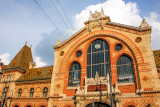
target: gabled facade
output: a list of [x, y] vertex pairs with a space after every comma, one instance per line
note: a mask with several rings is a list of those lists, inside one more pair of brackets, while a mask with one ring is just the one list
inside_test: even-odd
[[4, 76], [13, 74], [13, 79], [5, 84], [3, 80], [0, 84], [0, 93], [3, 93], [4, 87], [9, 85], [9, 90], [7, 93], [7, 105], [11, 105], [13, 107], [75, 107], [111, 107], [112, 105], [118, 107], [160, 107], [160, 84], [159, 74], [160, 50], [152, 51], [151, 42], [151, 28], [145, 20], [143, 20], [139, 27], [135, 27], [111, 22], [110, 16], [105, 16], [102, 8], [101, 12], [90, 13], [89, 20], [84, 23], [86, 26], [62, 43], [59, 38], [54, 48], [54, 68], [51, 66], [39, 68], [35, 68], [34, 65], [30, 48], [25, 45], [21, 50], [4, 70]]

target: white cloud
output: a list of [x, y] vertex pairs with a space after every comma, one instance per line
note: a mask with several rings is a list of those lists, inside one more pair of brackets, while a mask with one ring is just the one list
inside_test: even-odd
[[153, 50], [155, 50], [160, 49], [160, 43], [159, 45], [160, 35], [160, 14], [154, 13], [156, 12], [151, 12], [149, 17], [146, 17], [146, 19], [151, 26], [152, 26], [152, 31], [151, 36], [152, 34], [151, 39], [151, 41]]
[[[108, 0], [104, 2], [105, 3], [95, 5], [91, 5], [87, 7], [83, 10], [82, 10], [80, 14], [76, 14], [75, 17], [75, 22], [76, 29], [80, 29], [84, 26], [84, 22], [88, 20], [89, 18], [89, 13], [91, 10], [93, 14], [96, 10], [99, 11], [101, 10], [101, 6], [103, 8], [105, 15], [109, 16], [112, 22], [114, 22], [128, 25], [135, 26], [139, 27], [141, 23], [143, 18], [141, 17], [139, 13], [140, 11], [137, 5], [137, 3], [133, 2], [126, 3], [122, 0]], [[145, 17], [147, 20], [150, 26], [152, 26], [152, 47], [155, 51], [155, 49], [160, 49], [160, 43], [159, 45], [160, 35], [160, 14], [154, 13], [156, 12], [151, 12], [149, 17]]]
[[75, 18], [75, 22], [76, 28], [81, 28], [85, 25], [83, 23], [88, 20], [89, 16], [90, 9], [93, 12], [97, 11], [95, 10], [100, 11], [102, 6], [103, 9], [105, 14], [105, 15], [110, 16], [111, 21], [114, 22], [130, 25], [137, 26], [139, 26], [142, 20], [142, 19], [139, 15], [139, 10], [136, 3], [131, 3], [133, 2], [126, 3], [122, 0], [107, 0], [107, 1], [101, 4], [93, 5], [89, 5], [91, 6], [86, 7], [86, 9], [81, 11], [81, 13], [76, 15]]
[[8, 53], [3, 53], [5, 54], [0, 54], [0, 58], [3, 64], [4, 63], [6, 65], [8, 65], [10, 61], [9, 58], [12, 56]]
[[35, 59], [36, 65], [36, 67], [42, 67], [46, 66], [46, 63], [41, 61], [41, 59], [42, 58], [38, 57]]

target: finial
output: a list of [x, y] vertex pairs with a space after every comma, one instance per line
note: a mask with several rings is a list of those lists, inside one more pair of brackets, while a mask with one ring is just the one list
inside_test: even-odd
[[101, 8], [101, 17], [104, 17], [105, 16], [104, 13], [102, 6]]
[[143, 19], [141, 23], [140, 27], [149, 27], [149, 25], [146, 20], [147, 19]]
[[32, 47], [32, 45], [30, 45], [30, 50]]
[[92, 20], [93, 19], [93, 15], [91, 11], [90, 12], [89, 20]]
[[26, 40], [25, 45], [26, 47], [27, 42]]
[[56, 43], [56, 45], [58, 45], [62, 43], [62, 41], [60, 39], [59, 37]]

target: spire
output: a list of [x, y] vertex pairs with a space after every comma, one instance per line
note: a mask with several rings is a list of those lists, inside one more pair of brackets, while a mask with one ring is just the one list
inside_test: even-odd
[[26, 47], [27, 42], [26, 40], [25, 45]]
[[149, 27], [149, 25], [146, 20], [147, 19], [143, 19], [140, 26], [141, 27], [145, 28], [143, 27]]
[[91, 11], [90, 12], [89, 20], [93, 20], [93, 15]]
[[2, 74], [2, 63], [0, 58], [0, 74]]
[[29, 47], [26, 45], [27, 41], [23, 47], [12, 60], [8, 65], [6, 68], [6, 69], [9, 68], [13, 68], [18, 67], [24, 70], [25, 70], [29, 69], [29, 63], [32, 62], [33, 62], [32, 54], [31, 51], [30, 47]]
[[101, 17], [104, 17], [105, 16], [104, 13], [102, 6], [101, 8]]
[[62, 42], [59, 37], [56, 43], [56, 45], [60, 45]]

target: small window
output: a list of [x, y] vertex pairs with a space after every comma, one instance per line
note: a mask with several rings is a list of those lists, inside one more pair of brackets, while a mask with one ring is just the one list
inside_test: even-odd
[[33, 97], [34, 92], [34, 88], [31, 88], [30, 91], [30, 97]]
[[117, 44], [115, 48], [116, 51], [120, 51], [122, 48], [122, 44]]
[[47, 97], [48, 92], [48, 88], [46, 86], [43, 90], [43, 97]]
[[22, 89], [19, 89], [18, 92], [18, 97], [21, 97]]
[[81, 56], [82, 52], [81, 50], [78, 50], [76, 56], [79, 57]]

